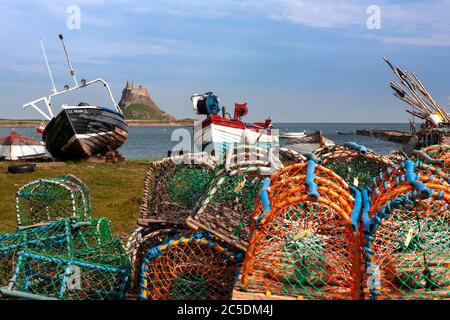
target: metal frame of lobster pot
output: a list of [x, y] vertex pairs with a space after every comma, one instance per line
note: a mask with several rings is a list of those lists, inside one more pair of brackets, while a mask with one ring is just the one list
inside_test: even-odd
[[29, 183], [20, 188], [16, 195], [16, 209], [18, 228], [20, 229], [33, 227], [39, 225], [44, 225], [60, 219], [71, 218], [84, 220], [92, 217], [92, 208], [90, 191], [83, 182], [73, 175], [65, 175], [61, 177], [36, 180]]

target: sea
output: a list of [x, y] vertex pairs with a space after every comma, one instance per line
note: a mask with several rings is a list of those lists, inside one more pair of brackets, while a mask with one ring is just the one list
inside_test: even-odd
[[[130, 127], [128, 141], [118, 150], [127, 160], [148, 160], [161, 158], [167, 156], [169, 150], [181, 142], [182, 139], [188, 140], [192, 135], [193, 130], [192, 126], [184, 127], [162, 126], [157, 126], [153, 127]], [[362, 129], [383, 129], [392, 130], [409, 131], [409, 123], [375, 123], [373, 124], [363, 123], [279, 123], [273, 126], [281, 132], [300, 132], [305, 130], [309, 133], [313, 133], [318, 130], [322, 131], [325, 137], [333, 141], [337, 144], [342, 144], [350, 141], [362, 145], [380, 154], [387, 154], [392, 151], [397, 149], [401, 149], [401, 145], [393, 142], [371, 137], [353, 135], [341, 135], [337, 133], [339, 131], [349, 133], [355, 130]], [[41, 138], [36, 132], [35, 128], [16, 128], [16, 132], [27, 136], [31, 136], [37, 139]], [[0, 128], [0, 136], [7, 135], [12, 128]], [[281, 147], [287, 142], [282, 139], [280, 141]]]

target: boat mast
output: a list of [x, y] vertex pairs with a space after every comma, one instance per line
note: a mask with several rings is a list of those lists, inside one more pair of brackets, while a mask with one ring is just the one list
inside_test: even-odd
[[51, 80], [52, 86], [52, 92], [54, 93], [58, 92], [57, 91], [50, 67], [47, 57], [46, 53], [42, 39], [40, 39], [41, 46], [43, 53], [47, 68]]
[[75, 73], [72, 66], [70, 58], [68, 54], [68, 53], [64, 40], [62, 33], [61, 35], [60, 33], [59, 37], [62, 43], [66, 57], [70, 71], [70, 73], [74, 81], [76, 87], [78, 87], [78, 83], [76, 78]]

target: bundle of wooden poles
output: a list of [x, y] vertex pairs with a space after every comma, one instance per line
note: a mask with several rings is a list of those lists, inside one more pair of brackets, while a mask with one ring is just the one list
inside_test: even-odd
[[400, 67], [393, 65], [387, 58], [383, 58], [393, 71], [395, 75], [399, 78], [399, 82], [392, 81], [388, 84], [394, 91], [394, 95], [411, 106], [413, 110], [407, 110], [407, 112], [421, 119], [429, 119], [433, 114], [441, 117], [443, 122], [450, 123], [450, 116], [432, 97], [421, 81], [415, 73], [410, 73], [401, 69]]

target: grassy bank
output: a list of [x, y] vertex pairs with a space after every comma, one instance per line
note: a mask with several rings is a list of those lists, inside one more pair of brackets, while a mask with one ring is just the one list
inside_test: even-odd
[[38, 120], [14, 120], [0, 119], [0, 128], [34, 128], [38, 126], [39, 126], [42, 121]]
[[[127, 122], [130, 127], [148, 127], [171, 126], [190, 126], [194, 124], [194, 119], [185, 119], [174, 121], [169, 121], [147, 120], [133, 120], [127, 119]], [[42, 121], [38, 120], [14, 120], [0, 119], [0, 128], [34, 128], [40, 125]]]
[[60, 167], [37, 168], [34, 173], [18, 174], [8, 174], [7, 169], [11, 162], [0, 162], [0, 232], [14, 232], [16, 228], [15, 195], [19, 188], [30, 181], [42, 178], [57, 177], [66, 174], [73, 174], [82, 180], [91, 191], [93, 202], [93, 216], [98, 217], [103, 216], [111, 219], [114, 231], [118, 235], [126, 237], [135, 229], [140, 207], [142, 200], [144, 177], [150, 161], [126, 161], [118, 164], [96, 164], [84, 162], [69, 162]]

